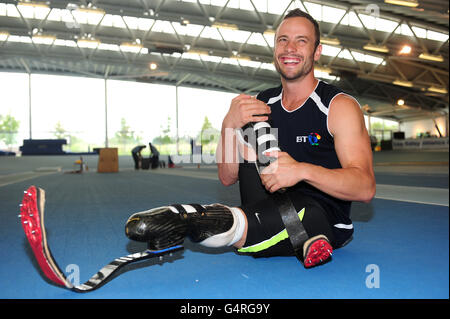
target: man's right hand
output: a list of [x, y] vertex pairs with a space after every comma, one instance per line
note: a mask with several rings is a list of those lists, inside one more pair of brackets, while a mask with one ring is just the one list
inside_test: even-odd
[[252, 96], [244, 94], [240, 94], [232, 100], [230, 108], [227, 114], [224, 119], [223, 124], [223, 128], [234, 128], [234, 129], [243, 127], [246, 124], [250, 122], [268, 121], [268, 116], [271, 112], [270, 106]]

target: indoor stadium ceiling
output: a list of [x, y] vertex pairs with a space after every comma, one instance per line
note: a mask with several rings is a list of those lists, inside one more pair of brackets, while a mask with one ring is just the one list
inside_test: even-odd
[[[0, 1], [0, 71], [73, 75], [184, 86], [251, 94], [280, 83], [272, 63], [274, 31], [288, 10], [298, 7], [308, 12], [319, 21], [322, 33], [323, 54], [316, 68], [317, 76], [337, 85], [358, 98], [366, 114], [401, 121], [438, 117], [448, 113], [448, 49], [449, 5], [447, 0], [403, 0], [403, 4], [385, 3], [392, 0], [310, 0], [306, 1], [288, 0], [95, 0], [89, 1]], [[399, 99], [405, 102], [401, 105], [396, 104]]]

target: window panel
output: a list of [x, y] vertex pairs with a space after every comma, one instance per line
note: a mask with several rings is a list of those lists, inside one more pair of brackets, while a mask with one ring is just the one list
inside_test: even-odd
[[23, 73], [12, 73], [6, 72], [0, 74], [1, 101], [0, 106], [0, 127], [4, 127], [2, 131], [0, 128], [0, 149], [18, 152], [20, 147], [23, 143], [23, 139], [29, 139], [29, 106], [28, 83], [28, 75]]

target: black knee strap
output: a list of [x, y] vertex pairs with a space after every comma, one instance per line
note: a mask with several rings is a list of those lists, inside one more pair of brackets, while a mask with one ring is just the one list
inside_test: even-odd
[[[170, 206], [174, 207], [179, 213], [183, 214], [187, 214], [187, 212], [185, 208], [180, 204], [172, 204], [168, 206]], [[193, 207], [196, 211], [197, 213], [201, 213], [205, 211], [206, 209], [201, 205], [193, 203], [194, 204], [188, 204], [188, 205]]]
[[[309, 237], [305, 229], [289, 196], [285, 193], [286, 189], [283, 188], [272, 194], [272, 196], [280, 214], [286, 229], [296, 257], [303, 263], [303, 245], [309, 238]], [[243, 129], [250, 127], [253, 128], [254, 135], [250, 136], [249, 144], [256, 150], [258, 159], [256, 160], [255, 165], [259, 175], [262, 169], [277, 159], [263, 155], [266, 150], [279, 150], [277, 138], [271, 133], [271, 127], [269, 123], [265, 122], [260, 122], [258, 123], [250, 123], [243, 127]]]
[[303, 244], [309, 239], [309, 235], [307, 233], [289, 196], [285, 193], [276, 192], [272, 195], [288, 234], [289, 238], [294, 250], [295, 256], [303, 263]]

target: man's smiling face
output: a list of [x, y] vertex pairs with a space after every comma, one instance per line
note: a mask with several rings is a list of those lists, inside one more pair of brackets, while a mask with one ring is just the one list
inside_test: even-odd
[[315, 40], [314, 26], [308, 19], [301, 17], [294, 17], [283, 20], [279, 27], [275, 36], [274, 64], [277, 70], [285, 80], [290, 81], [303, 77], [311, 72], [313, 68], [314, 62], [320, 58], [321, 49], [321, 45], [315, 48]]

